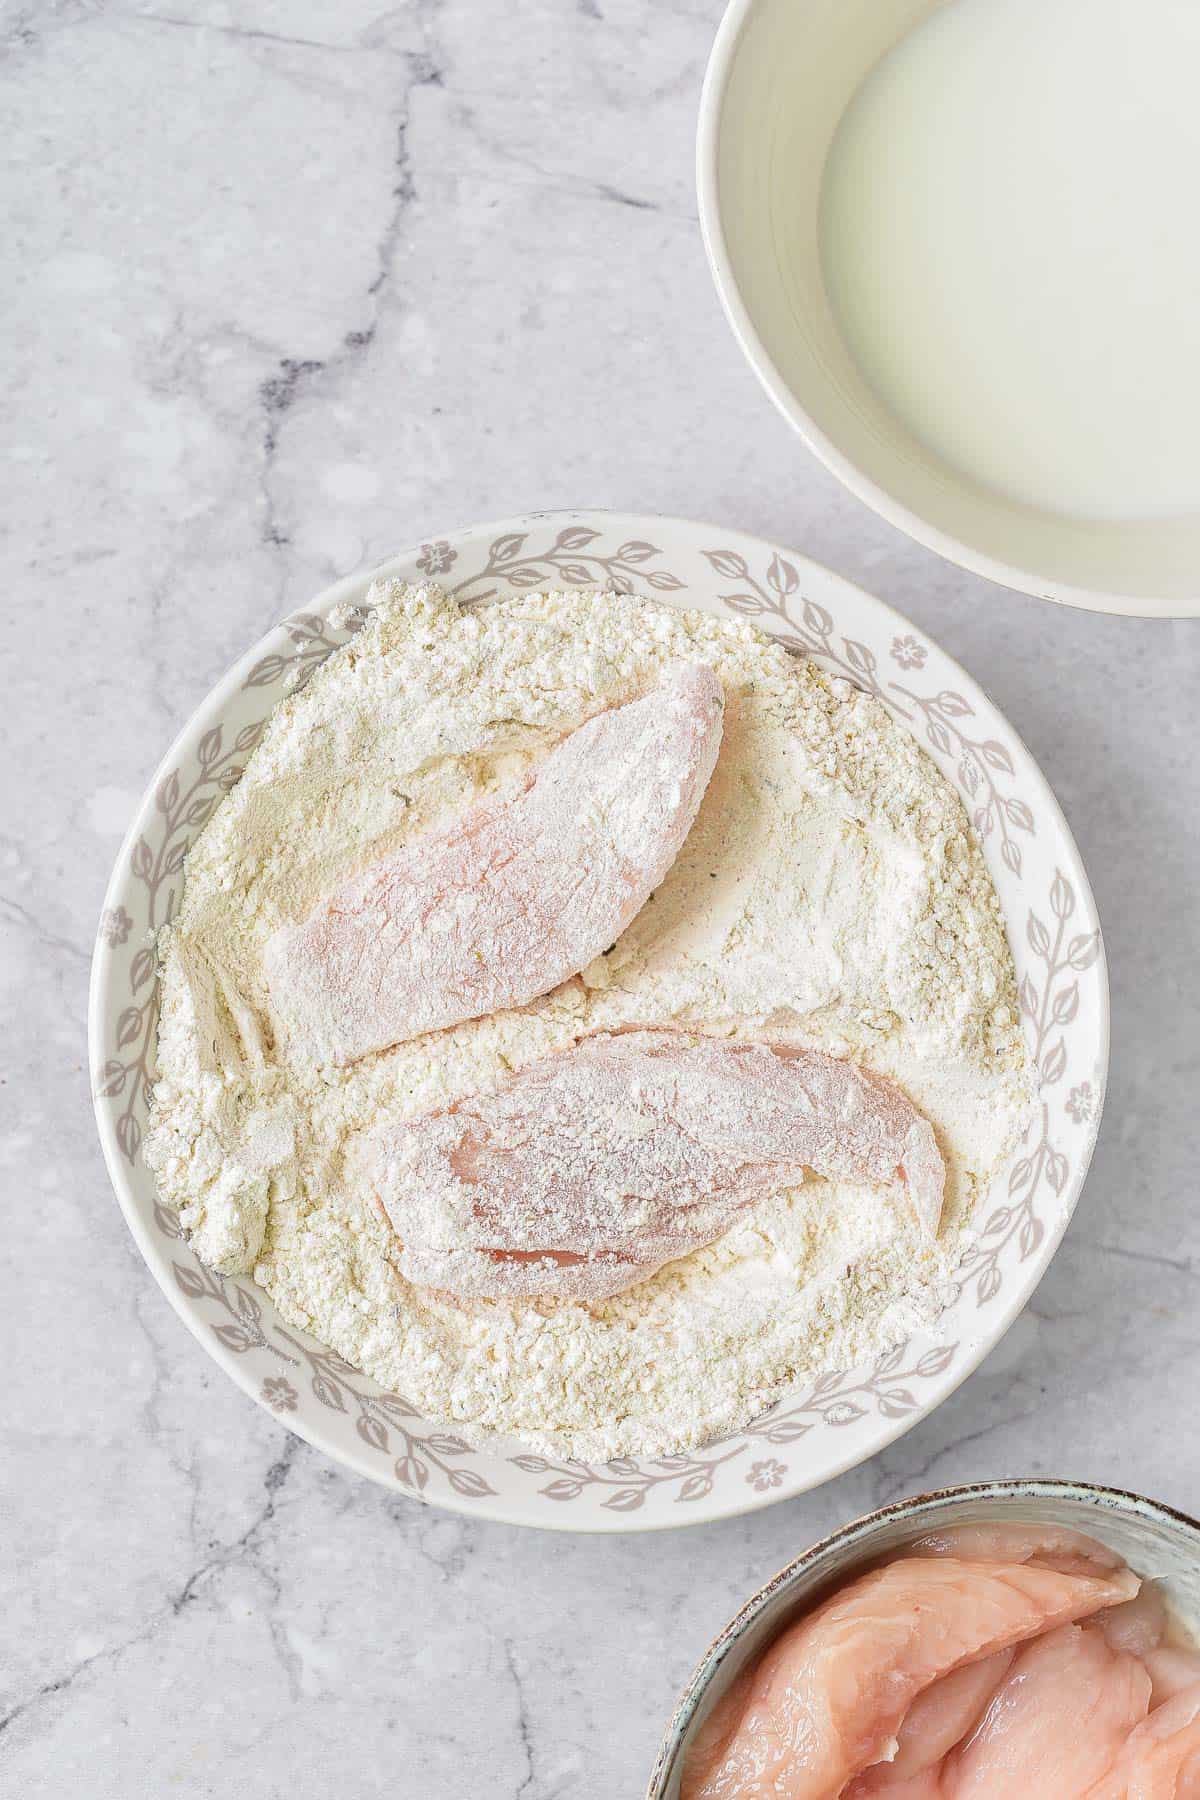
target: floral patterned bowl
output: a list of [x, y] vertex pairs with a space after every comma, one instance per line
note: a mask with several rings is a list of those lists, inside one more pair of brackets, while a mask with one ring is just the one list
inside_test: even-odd
[[834, 1587], [930, 1530], [984, 1523], [1032, 1523], [1077, 1531], [1103, 1542], [1139, 1574], [1159, 1584], [1183, 1625], [1200, 1628], [1200, 1523], [1157, 1502], [1117, 1490], [1061, 1480], [1030, 1479], [989, 1482], [946, 1489], [902, 1500], [845, 1526], [811, 1548], [775, 1576], [748, 1601], [711, 1644], [689, 1680], [664, 1737], [647, 1792], [647, 1800], [677, 1800], [687, 1744], [738, 1675], [797, 1617]]
[[[402, 552], [379, 570], [343, 581], [270, 633], [212, 692], [171, 748], [135, 818], [110, 882], [92, 969], [90, 1039], [97, 1118], [108, 1167], [129, 1226], [152, 1272], [189, 1328], [244, 1390], [341, 1463], [386, 1485], [458, 1510], [530, 1525], [612, 1531], [673, 1526], [739, 1513], [802, 1492], [864, 1460], [927, 1414], [969, 1374], [1023, 1308], [1061, 1238], [1079, 1194], [1095, 1140], [1108, 1056], [1107, 985], [1095, 907], [1077, 851], [1051, 792], [1023, 745], [966, 674], [887, 606], [823, 568], [771, 544], [721, 528], [656, 517], [574, 512], [542, 514], [464, 530]], [[1039, 1084], [1037, 1111], [1024, 1141], [981, 1209], [978, 1237], [962, 1259], [957, 1294], [934, 1339], [900, 1344], [870, 1366], [829, 1373], [780, 1399], [745, 1431], [692, 1453], [595, 1465], [537, 1455], [502, 1439], [479, 1451], [362, 1375], [304, 1332], [285, 1326], [267, 1295], [248, 1280], [218, 1276], [195, 1259], [140, 1156], [155, 1055], [157, 1004], [154, 935], [177, 906], [187, 848], [239, 773], [271, 709], [362, 624], [361, 605], [373, 574], [438, 579], [464, 600], [479, 601], [538, 586], [610, 583], [669, 603], [752, 620], [784, 642], [870, 690], [915, 734], [963, 795], [985, 846], [1017, 962], [1022, 1013]]]

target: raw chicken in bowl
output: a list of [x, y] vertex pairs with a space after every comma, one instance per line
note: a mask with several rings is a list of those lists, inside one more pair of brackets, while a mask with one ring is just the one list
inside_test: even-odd
[[1196, 1800], [1200, 1781], [1200, 1525], [1158, 1503], [1110, 1490], [1058, 1481], [1013, 1481], [953, 1489], [899, 1503], [842, 1529], [776, 1576], [728, 1625], [698, 1666], [670, 1725], [650, 1785], [651, 1800], [982, 1800], [1034, 1794], [1057, 1800]]

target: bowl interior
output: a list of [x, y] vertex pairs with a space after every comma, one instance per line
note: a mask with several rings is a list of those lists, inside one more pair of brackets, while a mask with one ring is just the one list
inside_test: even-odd
[[1037, 510], [985, 489], [921, 444], [872, 392], [847, 348], [826, 294], [819, 243], [820, 200], [826, 154], [846, 106], [874, 64], [940, 0], [735, 0], [714, 52], [702, 120], [700, 152], [701, 212], [721, 294], [748, 356], [778, 404], [847, 484], [902, 528], [943, 553], [1013, 587], [1077, 603], [1145, 613], [1196, 611], [1200, 516], [1098, 523]]
[[686, 1745], [736, 1678], [796, 1618], [872, 1562], [897, 1550], [934, 1526], [1003, 1521], [1068, 1527], [1102, 1541], [1142, 1576], [1159, 1584], [1182, 1625], [1190, 1630], [1200, 1629], [1200, 1524], [1147, 1499], [1089, 1485], [1053, 1481], [1014, 1481], [959, 1488], [904, 1501], [849, 1525], [813, 1548], [778, 1574], [748, 1602], [715, 1640], [693, 1674], [672, 1720], [649, 1789], [648, 1800], [677, 1800]]

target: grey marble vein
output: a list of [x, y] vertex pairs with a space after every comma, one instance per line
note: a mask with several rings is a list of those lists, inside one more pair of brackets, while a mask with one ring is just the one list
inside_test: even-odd
[[[637, 1796], [677, 1689], [710, 1636], [751, 1589], [821, 1532], [861, 1510], [932, 1483], [1034, 1471], [1101, 1477], [1200, 1509], [1200, 1445], [1192, 1401], [1199, 1350], [1195, 970], [1200, 952], [1200, 782], [1195, 749], [1200, 627], [1089, 617], [1004, 593], [935, 559], [865, 512], [806, 454], [744, 369], [710, 287], [694, 217], [694, 110], [720, 0], [342, 0], [41, 1], [5, 15], [0, 76], [6, 131], [3, 403], [5, 623], [0, 903], [7, 1050], [0, 1076], [0, 1161], [8, 1206], [0, 1262], [5, 1389], [0, 1505], [6, 1623], [0, 1653], [0, 1794], [35, 1800], [420, 1794], [424, 1800]], [[1052, 777], [1091, 871], [1106, 928], [1114, 1006], [1112, 1080], [1102, 1137], [1079, 1215], [1032, 1305], [987, 1362], [939, 1411], [869, 1464], [812, 1495], [742, 1519], [659, 1538], [556, 1538], [441, 1514], [347, 1477], [241, 1396], [184, 1330], [149, 1279], [112, 1200], [93, 1134], [84, 1043], [87, 963], [105, 879], [136, 798], [169, 738], [222, 671], [284, 610], [395, 547], [475, 519], [580, 503], [682, 513], [755, 530], [825, 560], [909, 613], [984, 683]]]

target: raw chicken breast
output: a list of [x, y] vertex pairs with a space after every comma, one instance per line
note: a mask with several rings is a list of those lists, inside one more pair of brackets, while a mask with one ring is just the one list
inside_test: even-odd
[[678, 665], [645, 697], [595, 715], [548, 753], [518, 793], [476, 808], [444, 830], [433, 831], [340, 885], [304, 922], [279, 929], [267, 944], [265, 964], [275, 1022], [293, 1052], [319, 1062], [343, 1064], [432, 1030], [530, 1002], [574, 975], [611, 946], [667, 874], [690, 829], [716, 762], [722, 731], [724, 692], [717, 674], [703, 665]]
[[[899, 1777], [877, 1788], [862, 1791], [885, 1796], [887, 1800], [943, 1800], [941, 1781], [942, 1764], [940, 1763], [907, 1777]], [[859, 1783], [855, 1782], [841, 1792], [846, 1796], [857, 1796], [860, 1791]]]
[[368, 1155], [377, 1193], [399, 1240], [396, 1264], [409, 1281], [464, 1296], [604, 1298], [646, 1277], [665, 1263], [723, 1235], [739, 1210], [774, 1190], [802, 1181], [805, 1171], [890, 1187], [927, 1233], [936, 1234], [942, 1209], [944, 1168], [931, 1127], [894, 1085], [847, 1062], [805, 1048], [737, 1043], [668, 1030], [633, 1030], [593, 1037], [520, 1073], [500, 1091], [373, 1134]]
[[895, 1757], [868, 1770], [846, 1789], [847, 1800], [866, 1800], [879, 1795], [891, 1800], [910, 1791], [912, 1777], [939, 1771], [941, 1759], [974, 1729], [1017, 1654], [1009, 1648], [977, 1662], [967, 1664], [936, 1681], [915, 1699], [898, 1731]]
[[[1075, 1576], [1040, 1567], [944, 1557], [912, 1558], [905, 1556], [857, 1580], [783, 1634], [755, 1668], [740, 1715], [731, 1720], [723, 1742], [708, 1742], [704, 1762], [689, 1754], [680, 1790], [684, 1800], [834, 1800], [853, 1776], [886, 1757], [914, 1700], [934, 1682], [959, 1667], [1133, 1597], [1139, 1583], [1128, 1570]], [[1110, 1655], [1100, 1638], [1094, 1639], [1102, 1654]]]
[[1172, 1645], [1164, 1644], [1151, 1651], [1145, 1660], [1153, 1684], [1152, 1705], [1156, 1708], [1187, 1688], [1195, 1686], [1200, 1690], [1200, 1652]]
[[1144, 1659], [1164, 1641], [1168, 1626], [1166, 1606], [1158, 1589], [1151, 1582], [1143, 1581], [1142, 1589], [1134, 1600], [1096, 1615], [1089, 1627], [1101, 1632], [1113, 1650], [1124, 1651]]
[[1200, 1800], [1200, 1685], [1182, 1691], [1153, 1711], [1133, 1732], [1115, 1759], [1110, 1773], [1086, 1790], [1086, 1800]]
[[1007, 1521], [1000, 1523], [949, 1526], [922, 1534], [905, 1553], [909, 1555], [950, 1555], [963, 1560], [977, 1559], [1021, 1563], [1032, 1562], [1068, 1573], [1086, 1573], [1122, 1567], [1122, 1559], [1098, 1541], [1065, 1527]]
[[1071, 1625], [1045, 1635], [1021, 1650], [971, 1738], [947, 1759], [938, 1792], [948, 1800], [1030, 1800], [1030, 1795], [1079, 1800], [1111, 1765], [1132, 1728], [1147, 1715], [1151, 1680], [1137, 1658], [1111, 1649], [1101, 1633]]

